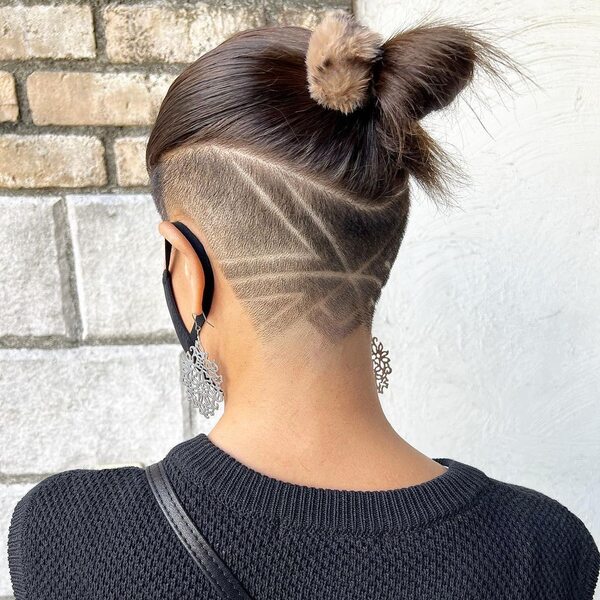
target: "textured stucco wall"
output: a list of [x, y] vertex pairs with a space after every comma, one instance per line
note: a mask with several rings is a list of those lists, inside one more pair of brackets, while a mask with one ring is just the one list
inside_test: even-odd
[[480, 23], [525, 67], [538, 86], [516, 82], [513, 95], [499, 95], [488, 84], [478, 88], [479, 103], [473, 94], [447, 114], [437, 114], [425, 123], [462, 158], [471, 181], [459, 196], [460, 209], [436, 210], [428, 200], [417, 194], [405, 240], [381, 303], [375, 329], [390, 348], [392, 392], [385, 398], [385, 409], [401, 433], [431, 456], [448, 455], [478, 465], [495, 477], [533, 487], [558, 499], [582, 518], [600, 543], [600, 14], [596, 0], [503, 2], [415, 0], [359, 0], [354, 8], [360, 19], [386, 34], [419, 20], [423, 15]]

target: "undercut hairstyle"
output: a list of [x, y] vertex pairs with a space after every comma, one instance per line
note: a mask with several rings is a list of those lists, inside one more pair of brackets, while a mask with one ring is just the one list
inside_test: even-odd
[[371, 328], [374, 310], [403, 238], [409, 214], [409, 177], [413, 178], [435, 197], [445, 196], [447, 179], [455, 166], [418, 122], [430, 112], [448, 106], [473, 78], [476, 67], [497, 76], [499, 64], [509, 65], [508, 57], [469, 27], [431, 23], [397, 33], [385, 41], [339, 8], [328, 12], [314, 31], [296, 26], [264, 27], [238, 32], [188, 66], [169, 87], [150, 135], [146, 158], [153, 198], [163, 220], [178, 211], [189, 216], [199, 226], [234, 291], [247, 310], [260, 336], [269, 339], [304, 319], [331, 341], [338, 341], [361, 325]]

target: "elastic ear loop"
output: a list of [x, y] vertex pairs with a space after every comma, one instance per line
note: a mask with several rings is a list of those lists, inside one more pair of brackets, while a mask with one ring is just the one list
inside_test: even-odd
[[[176, 329], [178, 337], [184, 348], [188, 357], [193, 362], [187, 364], [184, 371], [188, 372], [190, 368], [194, 371], [193, 379], [197, 377], [196, 369], [198, 369], [196, 358], [191, 358], [189, 353], [194, 351], [194, 347], [199, 340], [200, 329], [207, 320], [207, 315], [211, 308], [214, 289], [214, 276], [211, 264], [205, 249], [199, 239], [193, 234], [189, 228], [182, 223], [177, 221], [173, 223], [189, 241], [200, 260], [204, 270], [205, 282], [202, 301], [202, 311], [201, 315], [194, 314], [194, 325], [191, 332], [188, 331], [179, 311], [174, 294], [169, 268], [172, 244], [165, 239], [165, 269], [163, 275], [164, 284], [167, 301]], [[219, 383], [209, 376], [208, 381], [211, 387], [222, 394]], [[216, 365], [209, 360], [208, 364]], [[188, 381], [185, 375], [183, 381]], [[186, 394], [190, 393], [189, 387]]]
[[[209, 258], [203, 245], [200, 241], [186, 225], [178, 221], [174, 221], [173, 223], [181, 232], [191, 244], [199, 258], [203, 267], [205, 278], [205, 283], [202, 301], [202, 313], [199, 315], [194, 314], [195, 323], [192, 329], [188, 334], [191, 341], [190, 346], [194, 344], [200, 329], [207, 321], [207, 317], [211, 307], [214, 293], [214, 275]], [[171, 277], [169, 269], [172, 244], [165, 238], [165, 276]]]

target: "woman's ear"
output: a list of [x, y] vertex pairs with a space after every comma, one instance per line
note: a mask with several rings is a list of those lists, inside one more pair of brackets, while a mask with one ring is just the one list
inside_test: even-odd
[[193, 314], [202, 314], [202, 301], [205, 285], [205, 275], [200, 259], [191, 244], [179, 229], [171, 221], [162, 221], [158, 227], [160, 233], [172, 246], [169, 268], [174, 293], [178, 310], [187, 327], [190, 332], [194, 324]]

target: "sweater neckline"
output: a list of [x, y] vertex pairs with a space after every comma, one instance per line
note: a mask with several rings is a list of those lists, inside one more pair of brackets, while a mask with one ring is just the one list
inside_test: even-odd
[[252, 516], [265, 518], [303, 527], [308, 527], [356, 530], [371, 532], [414, 528], [456, 512], [470, 505], [479, 494], [494, 481], [476, 467], [448, 457], [432, 458], [447, 468], [443, 473], [426, 482], [406, 487], [376, 491], [352, 490], [313, 487], [279, 480], [250, 468], [213, 443], [206, 433], [201, 433], [173, 447], [164, 460], [167, 468], [173, 467], [190, 482], [203, 488], [218, 501], [232, 509]]

